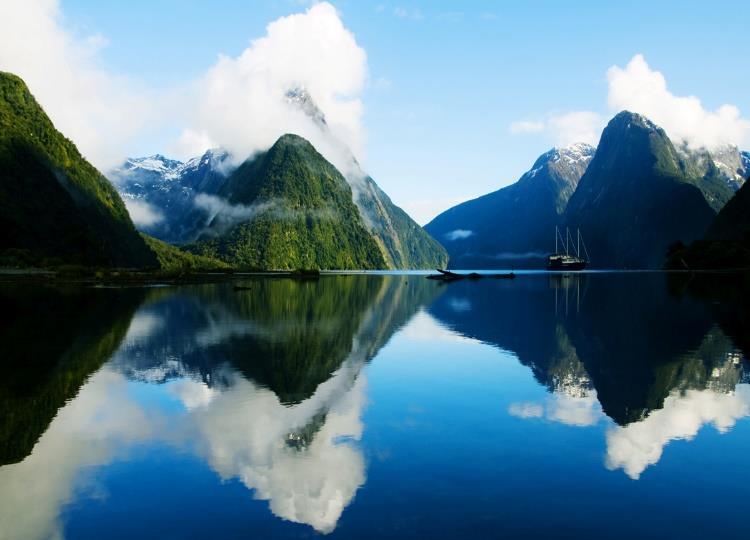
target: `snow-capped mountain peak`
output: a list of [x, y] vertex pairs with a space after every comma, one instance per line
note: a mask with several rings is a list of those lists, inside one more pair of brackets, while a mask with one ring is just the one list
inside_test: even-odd
[[596, 148], [589, 144], [580, 142], [578, 143], [574, 143], [564, 147], [559, 148], [557, 147], [552, 150], [552, 155], [549, 161], [556, 162], [562, 160], [570, 164], [572, 164], [590, 161], [596, 150]]
[[314, 121], [318, 127], [323, 128], [327, 127], [327, 124], [324, 113], [318, 107], [308, 92], [304, 87], [299, 86], [288, 90], [285, 94], [285, 99], [289, 104], [298, 108]]

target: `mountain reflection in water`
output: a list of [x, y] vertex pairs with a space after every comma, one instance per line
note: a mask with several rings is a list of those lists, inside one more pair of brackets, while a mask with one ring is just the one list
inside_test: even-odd
[[[509, 414], [523, 418], [540, 418], [577, 426], [594, 425], [607, 416], [615, 422], [607, 432], [606, 467], [622, 469], [636, 480], [647, 466], [657, 463], [667, 442], [676, 439], [692, 439], [704, 424], [713, 424], [719, 431], [726, 431], [739, 419], [750, 414], [750, 374], [745, 354], [729, 336], [746, 334], [748, 318], [727, 317], [747, 304], [746, 292], [713, 306], [711, 291], [743, 291], [747, 291], [747, 283], [738, 278], [727, 288], [726, 276], [697, 278], [659, 274], [552, 274], [545, 285], [541, 279], [516, 284], [500, 283], [483, 289], [460, 283], [431, 306], [430, 312], [450, 328], [465, 335], [516, 353], [521, 363], [530, 367], [539, 383], [547, 387], [551, 395], [542, 402], [524, 402], [511, 404]], [[704, 298], [696, 298], [695, 289], [703, 290]]]
[[[513, 354], [547, 393], [508, 403], [508, 417], [578, 428], [600, 428], [606, 449], [600, 463], [635, 480], [660, 460], [669, 441], [693, 439], [705, 424], [725, 433], [750, 412], [750, 383], [747, 360], [750, 285], [742, 278], [703, 279], [659, 274], [584, 274], [570, 276], [524, 275], [513, 281], [436, 283], [419, 276], [337, 276], [308, 281], [260, 278], [246, 279], [247, 290], [234, 290], [231, 284], [145, 289], [0, 287], [4, 309], [0, 329], [0, 353], [5, 373], [0, 390], [0, 538], [67, 537], [67, 517], [79, 507], [106, 501], [106, 489], [96, 473], [119, 463], [135, 463], [145, 451], [194, 456], [227, 486], [239, 483], [278, 518], [332, 534], [359, 491], [367, 484], [369, 463], [386, 455], [363, 442], [368, 391], [367, 366], [399, 331], [409, 353], [398, 360], [407, 370], [410, 360], [430, 361], [424, 344], [454, 339], [465, 350], [486, 344]], [[436, 404], [447, 397], [428, 393], [435, 382], [427, 372], [414, 392], [425, 392]], [[391, 365], [394, 383], [407, 375]], [[382, 493], [381, 481], [372, 488]]]

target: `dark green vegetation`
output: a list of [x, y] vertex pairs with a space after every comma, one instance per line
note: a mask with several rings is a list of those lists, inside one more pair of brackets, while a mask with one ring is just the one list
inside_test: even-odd
[[516, 183], [489, 194], [456, 206], [439, 215], [424, 228], [445, 244], [450, 255], [451, 266], [455, 268], [483, 268], [517, 266], [540, 266], [546, 263], [545, 256], [554, 246], [554, 227], [562, 223], [563, 215], [567, 204], [594, 153], [594, 148], [583, 144], [561, 149], [554, 149], [539, 157], [530, 171], [524, 174]]
[[19, 461], [29, 454], [40, 435], [44, 432], [59, 408], [75, 396], [87, 377], [100, 368], [118, 348], [127, 330], [133, 313], [144, 297], [143, 289], [92, 289], [5, 285], [0, 287], [0, 360], [4, 373], [0, 385], [0, 464]]
[[721, 210], [712, 223], [705, 237], [686, 246], [682, 243], [678, 243], [670, 247], [666, 264], [667, 268], [680, 269], [750, 269], [750, 182], [745, 182], [730, 201]]
[[362, 191], [357, 194], [358, 205], [364, 217], [366, 226], [375, 238], [385, 258], [388, 268], [406, 269], [444, 268], [448, 262], [448, 254], [443, 246], [419, 225], [404, 211], [393, 203], [386, 193], [382, 191], [372, 178], [368, 176], [363, 181]]
[[374, 269], [387, 267], [377, 243], [370, 235], [352, 199], [351, 188], [337, 169], [323, 158], [306, 140], [294, 135], [284, 135], [268, 150], [245, 162], [229, 176], [218, 194], [234, 207], [228, 215], [218, 215], [201, 238], [191, 249], [197, 253], [218, 258], [236, 267], [280, 270], [301, 268], [316, 269]]
[[712, 179], [707, 186], [703, 179], [689, 176], [682, 160], [664, 131], [640, 115], [623, 111], [613, 118], [605, 128], [595, 155], [578, 185], [567, 206], [565, 219], [568, 226], [582, 230], [594, 266], [608, 268], [658, 268], [662, 266], [667, 248], [676, 241], [689, 242], [702, 236], [715, 216], [715, 212], [701, 190], [715, 191], [715, 183]]
[[315, 280], [257, 277], [244, 280], [239, 287], [211, 284], [188, 289], [155, 290], [143, 306], [145, 313], [157, 315], [163, 323], [146, 342], [135, 344], [120, 369], [133, 378], [158, 372], [166, 357], [179, 359], [176, 377], [188, 372], [212, 386], [226, 380], [226, 363], [246, 378], [273, 391], [284, 404], [298, 403], [307, 399], [347, 361], [356, 369], [375, 355], [397, 329], [405, 323], [419, 307], [428, 303], [440, 292], [434, 284], [425, 280], [394, 276], [360, 276], [328, 276]]
[[193, 254], [167, 243], [144, 234], [143, 238], [150, 249], [156, 256], [159, 268], [163, 271], [168, 272], [180, 271], [185, 272], [198, 271], [227, 270], [231, 267], [226, 263], [217, 259], [205, 256]]
[[100, 173], [81, 156], [73, 143], [58, 132], [21, 79], [11, 74], [0, 72], [0, 231], [0, 254], [4, 263], [29, 264], [48, 264], [71, 263], [98, 266], [147, 267], [156, 265], [156, 259], [136, 230], [118, 193]]

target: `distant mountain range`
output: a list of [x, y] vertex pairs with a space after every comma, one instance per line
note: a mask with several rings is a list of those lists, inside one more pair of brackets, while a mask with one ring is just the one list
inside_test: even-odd
[[662, 266], [668, 247], [677, 242], [688, 243], [703, 236], [716, 215], [728, 202], [750, 172], [750, 156], [733, 146], [711, 151], [690, 149], [687, 145], [674, 146], [663, 130], [641, 115], [623, 111], [609, 122], [596, 149], [582, 144], [546, 152], [516, 183], [490, 194], [449, 209], [424, 227], [447, 247], [452, 267], [541, 267], [554, 247], [554, 226], [580, 228], [590, 253], [592, 266], [602, 268], [658, 268]]
[[[311, 120], [325, 148], [334, 148], [339, 169], [321, 155], [309, 141], [292, 134], [283, 135], [271, 148], [240, 163], [219, 148], [183, 163], [159, 155], [128, 160], [109, 174], [116, 188], [80, 155], [73, 143], [59, 133], [18, 76], [0, 72], [0, 229], [0, 263], [15, 265], [77, 265], [189, 269], [233, 266], [259, 269], [332, 268], [351, 269], [444, 267], [450, 258], [451, 267], [541, 267], [554, 247], [554, 227], [580, 228], [594, 268], [660, 268], [669, 249], [669, 265], [700, 267], [750, 266], [750, 245], [747, 218], [750, 213], [746, 178], [750, 172], [750, 155], [731, 146], [708, 150], [673, 144], [663, 130], [641, 115], [624, 111], [613, 118], [604, 130], [597, 148], [582, 143], [544, 153], [516, 183], [445, 211], [422, 229], [381, 190], [375, 181], [365, 173], [347, 146], [333, 135], [323, 113], [303, 88], [290, 89], [283, 97]], [[180, 250], [163, 242], [184, 246]]]
[[554, 227], [562, 224], [566, 207], [595, 152], [595, 148], [586, 144], [576, 144], [565, 148], [553, 149], [538, 158], [531, 169], [515, 183], [492, 193], [458, 205], [442, 213], [426, 225], [425, 229], [444, 244], [449, 253], [451, 266], [458, 268], [475, 268], [521, 266], [540, 266], [554, 243]]
[[227, 172], [233, 169], [227, 153], [220, 150], [208, 150], [203, 155], [184, 162], [170, 159], [158, 154], [147, 157], [127, 159], [121, 166], [110, 171], [107, 176], [120, 193], [138, 228], [142, 231], [164, 241], [177, 244], [184, 244], [194, 241], [207, 225], [211, 215], [210, 209], [196, 205], [196, 196], [202, 193], [215, 195], [225, 180]]
[[[230, 263], [280, 269], [308, 264], [325, 268], [432, 268], [446, 266], [447, 254], [444, 248], [396, 205], [362, 169], [347, 147], [333, 138], [324, 115], [304, 89], [296, 88], [286, 93], [285, 98], [291, 106], [299, 108], [348, 159], [347, 178], [300, 137], [283, 136], [268, 152], [261, 152], [236, 168], [227, 152], [216, 149], [183, 163], [158, 155], [142, 158], [132, 158], [110, 172], [109, 176], [125, 201], [139, 229], [164, 241], [179, 244], [198, 242], [194, 250], [218, 255]], [[295, 223], [301, 212], [314, 212], [307, 217], [330, 233], [343, 230], [354, 231], [363, 225], [367, 234], [356, 242], [356, 248], [368, 253], [374, 240], [379, 255], [362, 258], [352, 251], [339, 251], [340, 259], [330, 259], [331, 250], [320, 250], [321, 233]], [[314, 202], [300, 196], [308, 187], [314, 191], [331, 181], [339, 184], [331, 193], [348, 190], [348, 196]], [[263, 162], [272, 150], [274, 155], [283, 149], [284, 155], [294, 159], [289, 162], [281, 161], [273, 171], [251, 165]], [[294, 234], [260, 233], [260, 223], [250, 223], [261, 218], [276, 230], [296, 229]], [[252, 185], [275, 184], [272, 190], [251, 191], [245, 184], [252, 169]], [[257, 251], [251, 256], [248, 246], [269, 243], [263, 254]], [[281, 190], [270, 174], [290, 180]], [[304, 179], [311, 182], [310, 186], [298, 185]], [[345, 197], [355, 206], [351, 213]], [[258, 213], [261, 203], [265, 211]]]

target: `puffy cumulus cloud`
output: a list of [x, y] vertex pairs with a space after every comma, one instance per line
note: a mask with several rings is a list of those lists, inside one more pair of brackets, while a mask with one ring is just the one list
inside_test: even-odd
[[725, 104], [713, 111], [705, 109], [699, 98], [694, 96], [678, 96], [669, 91], [665, 77], [661, 72], [651, 69], [643, 56], [639, 54], [632, 58], [624, 68], [613, 66], [606, 72], [609, 86], [608, 103], [611, 109], [615, 111], [625, 109], [642, 114], [665, 129], [671, 138], [684, 141], [694, 148], [700, 147], [715, 148], [729, 144], [740, 145], [750, 142], [750, 120], [743, 118], [739, 109], [733, 105]]
[[750, 143], [750, 120], [742, 116], [738, 107], [728, 104], [723, 105], [712, 111], [705, 108], [697, 96], [679, 96], [672, 93], [668, 88], [665, 76], [649, 66], [642, 54], [633, 57], [624, 68], [613, 64], [607, 71], [608, 91], [607, 102], [609, 110], [605, 115], [592, 111], [576, 111], [550, 116], [543, 120], [520, 120], [510, 124], [509, 131], [514, 134], [544, 134], [554, 140], [556, 145], [563, 146], [576, 142], [585, 142], [596, 145], [607, 119], [623, 109], [642, 114], [664, 129], [675, 142], [686, 142], [690, 147], [714, 149], [728, 145], [742, 146]]
[[136, 87], [132, 81], [103, 69], [98, 60], [98, 53], [107, 40], [100, 36], [78, 36], [66, 28], [58, 0], [3, 0], [0, 4], [0, 70], [14, 73], [24, 79], [31, 91], [59, 130], [74, 142], [85, 157], [98, 167], [104, 169], [114, 166], [123, 156], [125, 147], [148, 122], [153, 122], [156, 116], [153, 98], [144, 90]]
[[164, 218], [163, 214], [157, 209], [145, 201], [142, 201], [125, 197], [123, 201], [128, 211], [133, 222], [137, 226], [143, 226], [147, 227], [155, 224], [163, 220]]
[[[238, 161], [271, 146], [279, 136], [289, 131], [307, 138], [346, 175], [353, 166], [352, 154], [361, 158], [364, 144], [362, 121], [363, 105], [359, 97], [367, 79], [367, 57], [332, 5], [325, 2], [314, 5], [304, 12], [280, 18], [268, 25], [266, 35], [253, 41], [238, 57], [221, 56], [198, 80], [166, 90], [153, 90], [104, 68], [99, 54], [107, 39], [100, 36], [80, 36], [71, 31], [57, 0], [5, 0], [0, 3], [0, 69], [20, 75], [60, 131], [76, 143], [82, 154], [101, 170], [108, 170], [119, 164], [143, 136], [170, 127], [183, 131], [168, 148], [182, 158], [192, 157], [218, 145], [229, 150]], [[293, 89], [303, 89], [325, 114], [325, 129], [306, 113], [303, 107], [289, 102], [284, 94]]]
[[664, 447], [672, 440], [691, 440], [704, 425], [711, 424], [722, 433], [733, 427], [737, 420], [750, 414], [750, 385], [739, 384], [733, 393], [720, 393], [713, 390], [689, 390], [683, 394], [674, 393], [666, 398], [662, 409], [653, 412], [643, 420], [621, 427], [615, 427], [608, 432], [606, 439], [607, 445], [606, 466], [611, 469], [621, 468], [631, 479], [637, 479], [648, 466], [656, 464], [660, 460]]
[[[361, 155], [364, 141], [361, 121], [363, 106], [359, 96], [366, 82], [367, 62], [365, 51], [358, 45], [353, 34], [345, 27], [337, 11], [331, 4], [324, 2], [310, 7], [306, 12], [283, 17], [269, 24], [265, 36], [255, 40], [237, 57], [220, 56], [217, 62], [193, 88], [194, 113], [180, 139], [184, 144], [184, 154], [195, 154], [200, 145], [225, 147], [238, 159], [244, 159], [257, 151], [267, 149], [284, 133], [291, 132], [303, 136], [345, 173], [351, 166], [351, 155], [339, 141], [345, 141], [357, 157]], [[313, 101], [325, 114], [326, 129], [321, 129], [320, 122], [306, 113], [304, 107], [288, 102], [287, 91], [303, 88]]]

